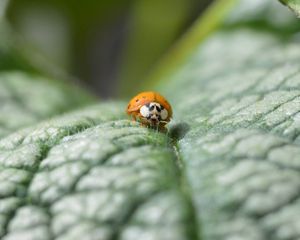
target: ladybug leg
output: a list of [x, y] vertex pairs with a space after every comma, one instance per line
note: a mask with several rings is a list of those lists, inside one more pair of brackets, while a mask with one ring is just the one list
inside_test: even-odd
[[136, 115], [132, 115], [132, 119], [130, 119], [134, 122], [137, 122], [141, 125], [139, 126], [144, 126], [144, 125], [139, 119]]
[[167, 133], [168, 132], [166, 127], [164, 126], [160, 126], [159, 129], [159, 131], [163, 133]]
[[136, 122], [137, 120], [135, 115], [131, 115], [131, 121], [132, 121]]
[[146, 127], [146, 124], [141, 121], [139, 121], [140, 125], [140, 126], [145, 127]]
[[134, 117], [133, 115], [134, 121], [138, 122], [140, 126], [144, 126], [143, 122], [140, 120], [139, 115], [138, 116], [134, 115]]

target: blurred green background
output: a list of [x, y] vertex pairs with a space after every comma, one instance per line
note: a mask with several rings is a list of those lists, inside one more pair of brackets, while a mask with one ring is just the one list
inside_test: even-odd
[[[39, 53], [34, 58], [34, 66], [38, 66], [55, 77], [73, 76], [71, 79], [80, 83], [102, 98], [121, 97], [128, 97], [135, 92], [147, 77], [155, 68], [158, 62], [174, 44], [181, 37], [212, 1], [208, 0], [141, 0], [137, 1], [129, 0], [74, 1], [66, 0], [29, 0], [23, 1], [11, 0], [8, 6], [7, 17], [14, 32], [18, 37], [19, 41], [16, 45], [23, 44], [22, 51], [33, 51]], [[18, 69], [22, 63], [22, 58], [17, 57], [10, 60], [17, 62]]]

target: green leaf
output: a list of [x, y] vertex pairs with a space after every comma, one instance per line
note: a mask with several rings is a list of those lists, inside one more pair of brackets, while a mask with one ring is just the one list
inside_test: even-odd
[[178, 177], [180, 173], [178, 167], [177, 157], [173, 150], [173, 143], [168, 135], [143, 127], [126, 119], [124, 109], [126, 104], [117, 102], [94, 105], [42, 122], [40, 120], [81, 105], [87, 101], [85, 94], [75, 89], [69, 89], [64, 85], [34, 75], [17, 72], [0, 73], [0, 97], [1, 101], [0, 114], [1, 118], [0, 149], [0, 238], [6, 240], [25, 238], [32, 239], [136, 239], [142, 234], [145, 238], [166, 239], [193, 239], [196, 235], [192, 207], [184, 185]]
[[[169, 82], [166, 94], [176, 108], [177, 117], [190, 124], [190, 131], [179, 143], [181, 157], [186, 167], [187, 176], [192, 188], [192, 194], [197, 214], [199, 227], [203, 233], [203, 239], [241, 238], [246, 235], [251, 239], [285, 239], [284, 229], [288, 227], [287, 219], [293, 222], [299, 221], [299, 214], [293, 215], [293, 211], [299, 213], [300, 190], [299, 183], [299, 137], [300, 85], [300, 68], [297, 60], [300, 56], [299, 44], [285, 44], [274, 39], [272, 35], [241, 29], [228, 32], [219, 32], [209, 39], [181, 71], [172, 77], [173, 83]], [[296, 239], [298, 232], [291, 229], [288, 233], [291, 239]], [[220, 56], [226, 56], [226, 62]], [[260, 55], [263, 50], [264, 56]]]
[[292, 10], [293, 10], [298, 17], [300, 17], [300, 1], [298, 0], [281, 0], [279, 1], [286, 5]]
[[145, 238], [166, 239], [193, 239], [193, 225], [187, 225], [191, 220], [190, 206], [182, 192], [177, 174], [176, 158], [169, 143], [169, 138], [164, 134], [140, 126], [127, 120], [117, 120], [124, 119], [123, 103], [107, 103], [83, 109], [20, 131], [0, 141], [1, 215], [0, 236], [4, 239], [16, 239], [25, 236], [31, 239], [138, 239], [142, 234]]
[[17, 129], [38, 122], [43, 119], [62, 113], [68, 110], [73, 109], [91, 102], [91, 97], [74, 87], [67, 87], [63, 84], [59, 84], [55, 82], [35, 75], [18, 72], [2, 72], [0, 76], [0, 138]]
[[[118, 239], [197, 240], [204, 239], [283, 240], [299, 238], [298, 224], [300, 213], [299, 207], [300, 197], [299, 157], [300, 68], [299, 64], [300, 50], [297, 32], [298, 26], [288, 11], [272, 1], [252, 1], [244, 0], [239, 2], [215, 33], [200, 39], [188, 47], [189, 54], [183, 54], [176, 64], [176, 68], [168, 68], [156, 88], [170, 100], [174, 109], [174, 119], [167, 134], [140, 126], [128, 120], [124, 112], [126, 102], [105, 103], [91, 106], [37, 123], [41, 119], [54, 114], [59, 107], [64, 111], [75, 105], [80, 95], [71, 90], [66, 90], [56, 84], [45, 81], [35, 81], [32, 75], [13, 75], [12, 80], [1, 81], [2, 98], [7, 102], [6, 106], [16, 106], [15, 114], [3, 122], [7, 125], [17, 119], [25, 119], [26, 111], [19, 116], [24, 105], [40, 118], [27, 123], [27, 127], [4, 134], [0, 141], [0, 238], [6, 240], [27, 239]], [[290, 16], [278, 20], [274, 16]], [[187, 42], [183, 41], [181, 46], [188, 46]], [[24, 94], [24, 89], [31, 89]]]
[[[299, 182], [300, 152], [299, 142], [300, 82], [300, 44], [295, 31], [284, 29], [286, 25], [291, 25], [295, 16], [281, 19], [284, 21], [276, 24], [276, 16], [285, 16], [289, 13], [277, 3], [265, 2], [240, 1], [226, 21], [225, 26], [208, 38], [203, 44], [199, 44], [190, 58], [170, 76], [165, 76], [158, 89], [162, 89], [174, 107], [175, 118], [189, 124], [190, 130], [179, 142], [178, 146], [188, 183], [191, 187], [191, 196], [195, 209], [199, 232], [201, 239], [257, 239], [268, 240], [299, 239], [299, 232], [292, 225], [300, 220], [299, 216], [300, 188]], [[251, 9], [262, 9], [252, 13]], [[259, 28], [257, 22], [262, 24]]]

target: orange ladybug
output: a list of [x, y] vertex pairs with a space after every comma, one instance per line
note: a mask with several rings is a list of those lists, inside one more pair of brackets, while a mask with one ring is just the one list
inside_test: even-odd
[[127, 114], [133, 117], [134, 120], [138, 120], [144, 125], [152, 127], [158, 127], [163, 129], [167, 123], [171, 120], [172, 116], [172, 110], [171, 106], [167, 100], [157, 92], [150, 91], [148, 92], [142, 92], [140, 93], [130, 100], [126, 110]]

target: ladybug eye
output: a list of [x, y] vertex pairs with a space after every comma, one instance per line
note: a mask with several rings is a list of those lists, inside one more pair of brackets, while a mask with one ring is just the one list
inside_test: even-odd
[[168, 111], [166, 109], [162, 109], [160, 115], [163, 120], [166, 120], [168, 116]]
[[147, 118], [150, 114], [149, 108], [145, 105], [140, 108], [140, 112], [143, 117]]
[[154, 110], [155, 106], [156, 105], [151, 105], [153, 106], [150, 106], [149, 110], [152, 111]]

